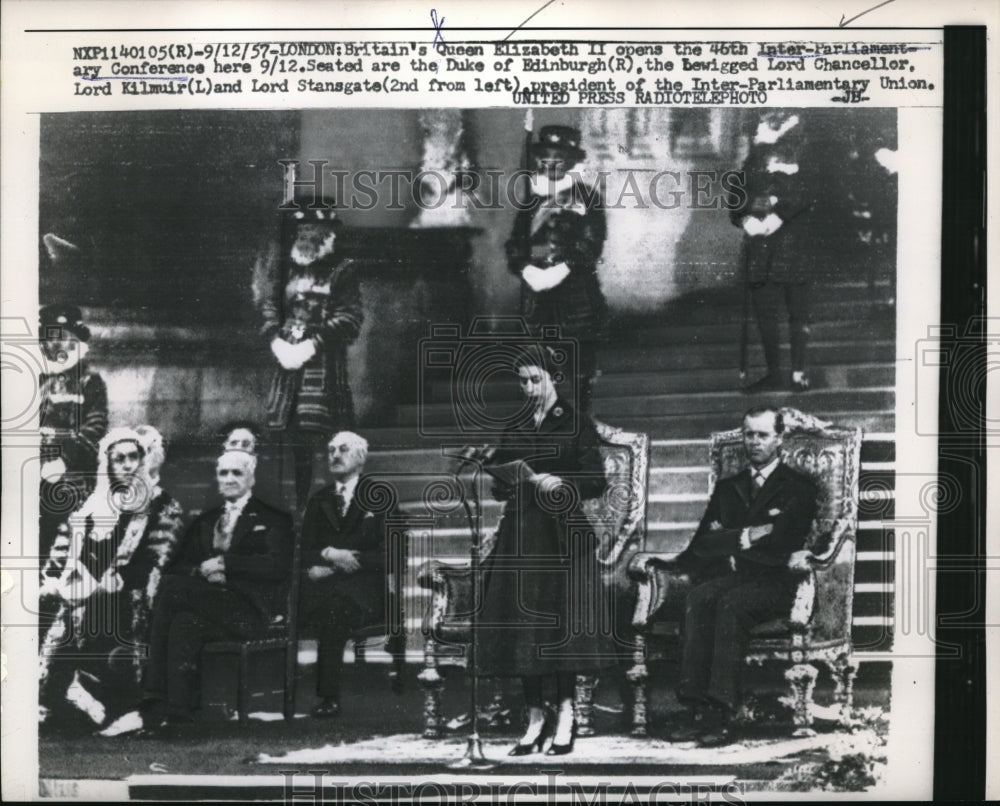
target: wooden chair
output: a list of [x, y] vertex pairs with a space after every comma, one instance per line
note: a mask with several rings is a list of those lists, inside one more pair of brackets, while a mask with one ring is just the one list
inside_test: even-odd
[[[781, 409], [785, 425], [782, 453], [784, 463], [809, 475], [819, 486], [817, 514], [807, 540], [809, 571], [802, 571], [796, 599], [789, 615], [754, 627], [746, 663], [780, 662], [786, 666], [785, 677], [792, 689], [796, 733], [807, 733], [813, 720], [810, 709], [818, 662], [828, 668], [835, 682], [834, 700], [842, 720], [846, 720], [851, 709], [853, 680], [857, 667], [851, 656], [851, 640], [856, 531], [858, 514], [861, 429], [836, 427], [793, 409]], [[678, 638], [683, 620], [684, 602], [692, 581], [673, 564], [679, 553], [645, 553], [633, 557], [627, 573], [638, 582], [637, 604], [633, 624], [647, 650], [654, 639]], [[716, 481], [736, 474], [747, 465], [740, 429], [712, 434], [710, 450], [710, 493]], [[634, 735], [646, 736], [646, 667], [643, 661], [630, 670], [630, 679], [635, 689]]]
[[[649, 439], [647, 434], [626, 432], [596, 421], [608, 485], [603, 497], [585, 503], [585, 509], [599, 536], [598, 560], [603, 567], [606, 581], [615, 591], [617, 612], [626, 617], [615, 620], [631, 632], [628, 617], [634, 610], [634, 586], [625, 571], [629, 558], [645, 546], [649, 454]], [[471, 574], [468, 564], [431, 560], [421, 566], [417, 584], [433, 592], [424, 617], [424, 668], [417, 677], [425, 691], [424, 736], [430, 738], [442, 736], [442, 716], [440, 712], [440, 697], [444, 682], [440, 669], [442, 664], [465, 665], [465, 646], [470, 642]], [[576, 714], [579, 735], [593, 734], [592, 700], [596, 677], [582, 675], [577, 677]], [[492, 549], [492, 543], [485, 541], [483, 557]]]
[[275, 616], [259, 637], [246, 640], [227, 640], [210, 642], [203, 648], [203, 654], [225, 654], [236, 655], [238, 659], [237, 700], [238, 719], [241, 725], [247, 725], [250, 708], [249, 668], [251, 656], [267, 652], [284, 651], [283, 694], [283, 715], [286, 720], [294, 718], [297, 675], [298, 636], [297, 614], [300, 585], [301, 550], [300, 532], [296, 530], [286, 601], [285, 613]]
[[406, 630], [404, 606], [404, 594], [408, 559], [407, 538], [412, 525], [410, 519], [390, 518], [386, 522], [387, 534], [386, 538], [389, 551], [386, 582], [388, 590], [386, 618], [382, 621], [360, 628], [350, 638], [354, 648], [355, 662], [363, 663], [367, 661], [372, 642], [381, 640], [392, 661], [389, 674], [391, 687], [395, 694], [403, 691], [406, 648]]

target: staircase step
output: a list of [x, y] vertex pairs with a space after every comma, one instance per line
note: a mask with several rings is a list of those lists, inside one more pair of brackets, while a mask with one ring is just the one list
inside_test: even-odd
[[[717, 343], [738, 344], [741, 330], [741, 308], [710, 308], [711, 321], [701, 321], [683, 324], [677, 324], [664, 317], [661, 322], [610, 329], [609, 337], [612, 342], [646, 345], [662, 345], [690, 344], [695, 345]], [[857, 316], [844, 316], [842, 310], [838, 307], [835, 315], [823, 321], [814, 315], [810, 328], [810, 338], [817, 341], [868, 339], [888, 339], [892, 337], [895, 324], [894, 320], [881, 316], [858, 320]], [[751, 319], [750, 325], [752, 337], [757, 338], [756, 320]], [[780, 324], [783, 339], [787, 340], [787, 321]]]
[[651, 497], [666, 494], [699, 494], [706, 493], [709, 488], [709, 468], [707, 462], [700, 466], [652, 467], [650, 471], [648, 492]]
[[[720, 321], [728, 320], [739, 322], [743, 309], [744, 299], [741, 287], [725, 289], [707, 289], [690, 293], [667, 304], [664, 308], [646, 315], [621, 315], [612, 317], [610, 331], [646, 329], [668, 322], [673, 326], [699, 325], [720, 314]], [[822, 284], [816, 285], [811, 289], [809, 311], [812, 322], [832, 321], [841, 318], [876, 321], [884, 318], [893, 307], [891, 292], [884, 284], [871, 293], [865, 284]], [[750, 315], [752, 320], [753, 311], [751, 306]]]
[[[728, 417], [736, 417], [747, 408], [773, 401], [775, 394], [746, 395], [738, 391], [625, 396], [594, 400], [595, 416], [604, 421], [617, 423], [624, 418], [644, 416], [656, 416], [718, 413]], [[789, 392], [776, 394], [795, 401], [805, 410], [892, 410], [894, 406], [894, 387], [875, 387], [871, 388], [840, 390], [820, 389], [799, 395]], [[427, 429], [455, 429], [458, 422], [475, 423], [470, 411], [445, 403], [397, 407], [398, 425], [419, 424]], [[496, 403], [485, 411], [492, 420], [501, 422], [514, 416], [523, 409], [523, 402]]]
[[[644, 372], [668, 370], [713, 368], [732, 368], [735, 374], [739, 363], [738, 342], [723, 344], [707, 344], [694, 346], [676, 345], [671, 349], [670, 344], [633, 345], [617, 346], [613, 349], [603, 350], [598, 355], [598, 365], [605, 373], [630, 372]], [[894, 363], [896, 359], [895, 345], [891, 339], [849, 340], [814, 341], [808, 348], [808, 359], [811, 366], [841, 365], [846, 364]], [[748, 350], [748, 360], [750, 368], [762, 368], [764, 364], [762, 349], [753, 341]], [[786, 344], [783, 349], [784, 366], [790, 366]]]
[[709, 496], [706, 490], [698, 493], [684, 494], [666, 494], [650, 495], [648, 505], [648, 519], [650, 523], [670, 523], [699, 521], [705, 511]]
[[891, 625], [868, 625], [855, 623], [852, 629], [852, 638], [853, 650], [855, 654], [862, 652], [891, 652], [893, 641], [893, 633]]
[[[726, 430], [734, 425], [734, 417], [723, 414], [682, 414], [663, 416], [619, 416], [614, 418], [615, 425], [626, 430], [648, 433], [652, 439], [682, 438], [691, 434], [706, 434]], [[894, 415], [891, 410], [842, 410], [830, 411], [814, 409], [803, 404], [804, 396], [797, 396], [791, 399], [773, 401], [778, 405], [791, 405], [807, 411], [822, 419], [828, 420], [842, 426], [860, 426], [866, 431], [888, 432], [894, 429]], [[751, 405], [752, 398], [747, 398], [746, 408]]]
[[[733, 366], [719, 368], [665, 369], [658, 372], [634, 372], [602, 371], [594, 384], [594, 398], [612, 398], [687, 392], [692, 393], [739, 391], [744, 386]], [[859, 388], [892, 387], [895, 383], [895, 366], [891, 362], [879, 363], [849, 364], [813, 367], [809, 373], [813, 388], [830, 390]], [[478, 391], [487, 403], [521, 400], [520, 392], [512, 375], [490, 379], [481, 384]], [[452, 382], [439, 381], [429, 384], [425, 391], [424, 403], [446, 403], [455, 398]]]
[[[710, 440], [706, 438], [680, 439], [652, 439], [650, 447], [650, 465], [655, 468], [708, 465]], [[872, 463], [893, 463], [895, 458], [895, 444], [893, 434], [864, 433], [861, 449], [861, 462], [863, 468]]]
[[[739, 391], [744, 384], [732, 367], [677, 371], [666, 370], [659, 372], [602, 372], [594, 386], [594, 398], [599, 399], [686, 392], [699, 393]], [[889, 388], [895, 386], [895, 366], [889, 362], [814, 367], [808, 372], [813, 390], [840, 390], [862, 388], [884, 387]]]
[[[707, 435], [717, 431], [728, 430], [738, 425], [739, 412], [757, 404], [753, 397], [742, 397], [744, 404], [734, 409], [734, 416], [710, 415], [675, 415], [667, 417], [599, 417], [604, 421], [626, 430], [635, 430], [648, 434], [653, 441], [669, 440], [671, 446], [676, 446], [679, 439], [683, 444], [681, 458], [687, 464], [691, 452], [704, 451], [703, 456], [707, 456]], [[400, 451], [441, 454], [442, 446], [460, 450], [463, 445], [482, 443], [482, 432], [473, 430], [451, 434], [423, 433], [412, 425], [358, 429], [369, 440], [370, 452], [394, 453]], [[812, 392], [799, 395], [788, 394], [770, 398], [767, 402], [781, 406], [790, 405], [842, 426], [861, 426], [867, 433], [892, 434], [894, 430], [894, 414], [890, 411], [819, 411], [806, 406]], [[894, 446], [890, 442], [879, 447], [867, 449], [878, 451], [883, 460], [890, 461], [894, 458]], [[663, 448], [674, 452], [675, 447]]]

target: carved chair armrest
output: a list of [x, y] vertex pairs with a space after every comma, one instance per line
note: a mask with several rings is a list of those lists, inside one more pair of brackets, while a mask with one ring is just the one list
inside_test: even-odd
[[461, 562], [450, 563], [437, 560], [429, 560], [420, 567], [417, 577], [418, 586], [432, 591], [431, 601], [424, 615], [423, 626], [424, 632], [436, 636], [440, 636], [445, 625], [459, 610], [467, 611], [471, 594], [470, 564]]
[[635, 555], [629, 563], [628, 572], [629, 576], [637, 581], [636, 607], [633, 616], [632, 626], [641, 632], [649, 629], [656, 620], [657, 614], [668, 612], [675, 613], [682, 604], [690, 587], [690, 577], [676, 565], [676, 559], [680, 556], [680, 552], [642, 552]]
[[[820, 537], [813, 541], [814, 548], [808, 550], [808, 565], [813, 570], [825, 570], [837, 560], [845, 541], [854, 537], [854, 530], [852, 522], [842, 517], [823, 525], [819, 530]], [[817, 551], [815, 546], [824, 546], [823, 551]]]
[[629, 577], [641, 583], [658, 567], [664, 567], [672, 565], [682, 552], [638, 552], [630, 560], [627, 570]]

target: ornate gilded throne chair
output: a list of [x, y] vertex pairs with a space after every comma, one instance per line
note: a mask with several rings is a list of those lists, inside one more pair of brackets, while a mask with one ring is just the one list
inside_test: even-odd
[[[758, 665], [773, 661], [785, 664], [785, 679], [791, 686], [796, 732], [807, 732], [812, 722], [812, 695], [818, 673], [816, 663], [828, 668], [835, 682], [834, 701], [842, 721], [849, 717], [856, 664], [852, 659], [851, 635], [856, 535], [858, 513], [861, 428], [836, 427], [793, 409], [781, 409], [785, 424], [782, 461], [813, 478], [818, 488], [817, 514], [807, 540], [807, 550], [794, 557], [789, 567], [802, 575], [794, 604], [787, 616], [754, 627], [746, 662]], [[637, 605], [633, 621], [640, 642], [649, 651], [652, 640], [678, 638], [683, 620], [684, 602], [692, 581], [673, 564], [679, 553], [642, 553], [633, 556], [627, 572], [638, 582]], [[710, 493], [716, 481], [736, 474], [747, 465], [740, 429], [712, 434], [710, 449]], [[635, 692], [634, 735], [646, 735], [645, 686], [648, 675], [645, 663], [637, 663], [629, 673]]]
[[[604, 496], [585, 503], [587, 514], [599, 537], [598, 561], [606, 582], [614, 592], [613, 614], [624, 616], [615, 620], [620, 646], [627, 631], [628, 655], [637, 663], [642, 659], [634, 655], [636, 645], [630, 624], [635, 602], [635, 585], [627, 574], [628, 560], [645, 547], [649, 452], [649, 435], [627, 432], [595, 421], [608, 484]], [[470, 641], [470, 614], [472, 610], [472, 579], [469, 565], [431, 560], [422, 566], [418, 576], [418, 584], [432, 592], [424, 618], [424, 668], [417, 677], [425, 691], [424, 737], [441, 737], [443, 720], [440, 710], [440, 698], [444, 683], [441, 666], [466, 666], [466, 647]], [[577, 677], [576, 714], [579, 735], [593, 734], [592, 699], [596, 678], [582, 675]], [[493, 547], [490, 533], [484, 540], [483, 557], [487, 556]]]

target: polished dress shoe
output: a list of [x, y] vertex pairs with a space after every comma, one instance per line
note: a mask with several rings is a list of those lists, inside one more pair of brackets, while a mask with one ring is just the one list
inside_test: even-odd
[[699, 747], [712, 748], [725, 746], [731, 744], [738, 739], [738, 732], [734, 726], [728, 725], [724, 725], [704, 733], [698, 740]]
[[697, 741], [705, 732], [705, 727], [697, 723], [692, 723], [677, 727], [667, 734], [668, 741], [678, 743]]
[[577, 724], [574, 718], [571, 731], [570, 741], [565, 744], [558, 744], [553, 742], [546, 751], [544, 755], [553, 756], [565, 755], [571, 753], [574, 747], [577, 730]]
[[323, 719], [337, 717], [340, 713], [340, 706], [338, 702], [332, 698], [323, 698], [319, 704], [311, 711], [314, 718]]
[[747, 386], [743, 390], [744, 394], [757, 394], [780, 391], [784, 389], [785, 385], [778, 373], [773, 373], [764, 376], [755, 382]]
[[706, 732], [707, 727], [702, 710], [697, 708], [688, 708], [680, 716], [678, 724], [665, 734], [665, 738], [671, 742], [693, 742]]

